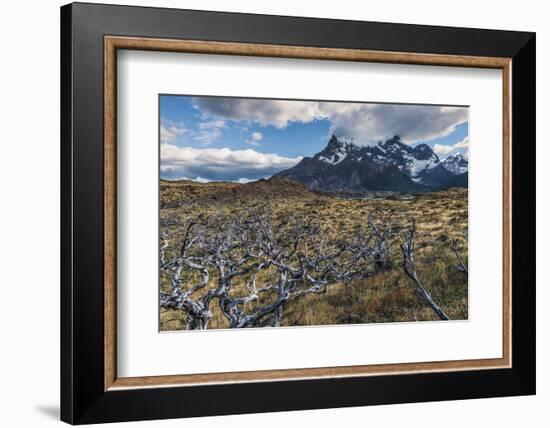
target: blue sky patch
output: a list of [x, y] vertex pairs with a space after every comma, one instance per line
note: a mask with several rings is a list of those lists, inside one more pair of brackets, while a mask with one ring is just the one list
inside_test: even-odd
[[304, 157], [313, 155], [324, 148], [332, 134], [358, 145], [371, 145], [398, 134], [408, 145], [428, 144], [442, 159], [451, 154], [460, 153], [467, 156], [468, 146], [468, 108], [440, 106], [312, 101], [160, 95], [160, 108], [161, 178], [174, 179], [189, 179], [202, 181], [221, 180], [244, 182], [269, 177], [273, 174], [294, 165]]

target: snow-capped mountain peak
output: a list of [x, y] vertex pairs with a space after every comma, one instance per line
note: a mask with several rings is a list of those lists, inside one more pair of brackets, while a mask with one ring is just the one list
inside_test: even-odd
[[399, 136], [395, 136], [385, 141], [381, 141], [374, 145], [364, 146], [359, 146], [350, 141], [344, 141], [333, 135], [324, 150], [315, 155], [315, 158], [332, 165], [336, 165], [347, 159], [360, 162], [366, 159], [378, 164], [385, 165], [394, 165], [414, 179], [422, 172], [432, 168], [439, 164], [439, 158], [428, 145], [422, 144], [412, 147], [404, 143]]
[[428, 145], [423, 144], [413, 147], [404, 143], [399, 136], [396, 136], [383, 142], [379, 142], [378, 146], [384, 153], [384, 162], [395, 165], [402, 171], [408, 175], [414, 180], [421, 173], [436, 166], [439, 162], [439, 158]]
[[[442, 162], [428, 144], [420, 144], [414, 147], [403, 142], [398, 135], [374, 144], [363, 145], [332, 135], [326, 147], [312, 157], [306, 157], [295, 166], [276, 175], [298, 180], [306, 184], [309, 188], [324, 191], [360, 192], [368, 189], [403, 190], [408, 191], [443, 188], [456, 176], [461, 176], [468, 168], [468, 161], [461, 155], [449, 156]], [[462, 183], [462, 178], [451, 183]]]
[[340, 163], [347, 157], [349, 153], [357, 150], [359, 148], [351, 142], [347, 142], [341, 141], [334, 135], [333, 135], [324, 150], [315, 155], [315, 158], [330, 164], [335, 165]]
[[468, 161], [461, 153], [455, 153], [457, 154], [447, 156], [442, 162], [443, 166], [449, 171], [456, 175], [462, 174], [468, 171]]

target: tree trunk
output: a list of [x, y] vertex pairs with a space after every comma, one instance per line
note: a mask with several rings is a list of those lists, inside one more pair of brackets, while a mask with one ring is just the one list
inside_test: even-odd
[[273, 327], [280, 327], [282, 321], [283, 315], [283, 305], [279, 305], [275, 310], [273, 314], [271, 325]]
[[188, 316], [187, 323], [187, 330], [204, 330], [208, 329], [209, 317], [199, 316], [193, 316], [189, 314]]

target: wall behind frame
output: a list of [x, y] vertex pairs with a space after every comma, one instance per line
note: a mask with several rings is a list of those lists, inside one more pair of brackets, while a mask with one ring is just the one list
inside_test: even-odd
[[[0, 300], [3, 306], [0, 315], [5, 351], [0, 358], [0, 375], [3, 381], [2, 397], [4, 401], [2, 420], [9, 427], [58, 427], [59, 385], [59, 65], [59, 6], [67, 2], [56, 0], [31, 0], [26, 2], [7, 2], [2, 5], [0, 27], [5, 61], [0, 82], [2, 124], [0, 131], [2, 206], [0, 213]], [[550, 402], [550, 369], [542, 363], [550, 356], [550, 316], [541, 305], [550, 299], [550, 291], [543, 284], [550, 284], [550, 272], [539, 270], [538, 275], [538, 396], [387, 406], [194, 419], [184, 421], [186, 427], [278, 427], [282, 425], [328, 427], [338, 425], [381, 425], [413, 428], [430, 426], [425, 417], [442, 421], [447, 428], [475, 426], [484, 422], [504, 428], [520, 426], [530, 422], [537, 427], [548, 418], [544, 405]], [[550, 30], [546, 24], [544, 3], [533, 0], [514, 2], [465, 0], [448, 8], [436, 0], [373, 2], [342, 0], [336, 2], [298, 2], [291, 0], [252, 2], [245, 0], [177, 0], [115, 1], [103, 0], [102, 3], [113, 3], [349, 19], [537, 31], [537, 76], [549, 75]], [[549, 189], [550, 169], [545, 164], [550, 157], [550, 146], [541, 142], [550, 140], [549, 129], [540, 126], [536, 136], [539, 143], [537, 160], [538, 188], [538, 265], [544, 267], [550, 253], [543, 241], [550, 239], [550, 226], [542, 220], [550, 217]], [[550, 85], [548, 79], [538, 79], [537, 123], [550, 116]], [[181, 427], [181, 420], [124, 424], [128, 428], [142, 426]]]

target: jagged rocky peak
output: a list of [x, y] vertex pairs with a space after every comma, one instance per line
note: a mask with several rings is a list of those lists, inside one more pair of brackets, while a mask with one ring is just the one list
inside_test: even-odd
[[431, 158], [435, 159], [439, 162], [439, 158], [427, 144], [420, 144], [413, 148], [413, 155], [414, 153], [416, 159], [421, 160], [427, 160]]
[[447, 156], [442, 162], [443, 166], [449, 171], [456, 175], [464, 173], [468, 171], [468, 161], [461, 153], [455, 153], [457, 154]]
[[358, 146], [351, 142], [342, 140], [333, 134], [326, 147], [313, 158], [335, 166], [345, 160], [357, 162], [361, 162], [370, 161], [382, 165], [393, 165], [414, 178], [421, 172], [426, 169], [434, 167], [439, 162], [439, 158], [428, 145], [423, 144], [413, 147], [404, 143], [401, 138], [397, 135], [384, 141], [381, 141], [373, 145]]
[[391, 138], [383, 142], [379, 142], [378, 145], [384, 148], [388, 148], [392, 147], [394, 148], [405, 149], [405, 150], [409, 149], [409, 145], [408, 147], [401, 139], [400, 136], [396, 135]]
[[436, 153], [426, 144], [420, 144], [414, 147], [405, 143], [398, 135], [383, 141], [363, 145], [332, 135], [324, 149], [312, 157], [304, 157], [295, 167], [279, 172], [277, 176], [289, 178], [303, 183], [311, 190], [334, 192], [358, 193], [373, 190], [417, 191], [444, 188], [449, 180], [463, 171], [467, 171], [467, 160], [458, 158], [448, 158], [447, 163], [441, 162]]
[[344, 144], [341, 140], [340, 142], [337, 137], [333, 134], [330, 139], [325, 149], [326, 150], [332, 149], [336, 149], [344, 146]]
[[467, 159], [460, 153], [455, 153], [457, 154], [452, 154], [447, 156], [444, 160], [444, 162], [449, 163], [459, 163], [465, 165], [469, 164], [468, 163]]
[[319, 160], [335, 165], [341, 162], [346, 158], [349, 153], [358, 149], [352, 142], [346, 142], [337, 138], [336, 135], [332, 135], [326, 147], [320, 152], [313, 157]]

